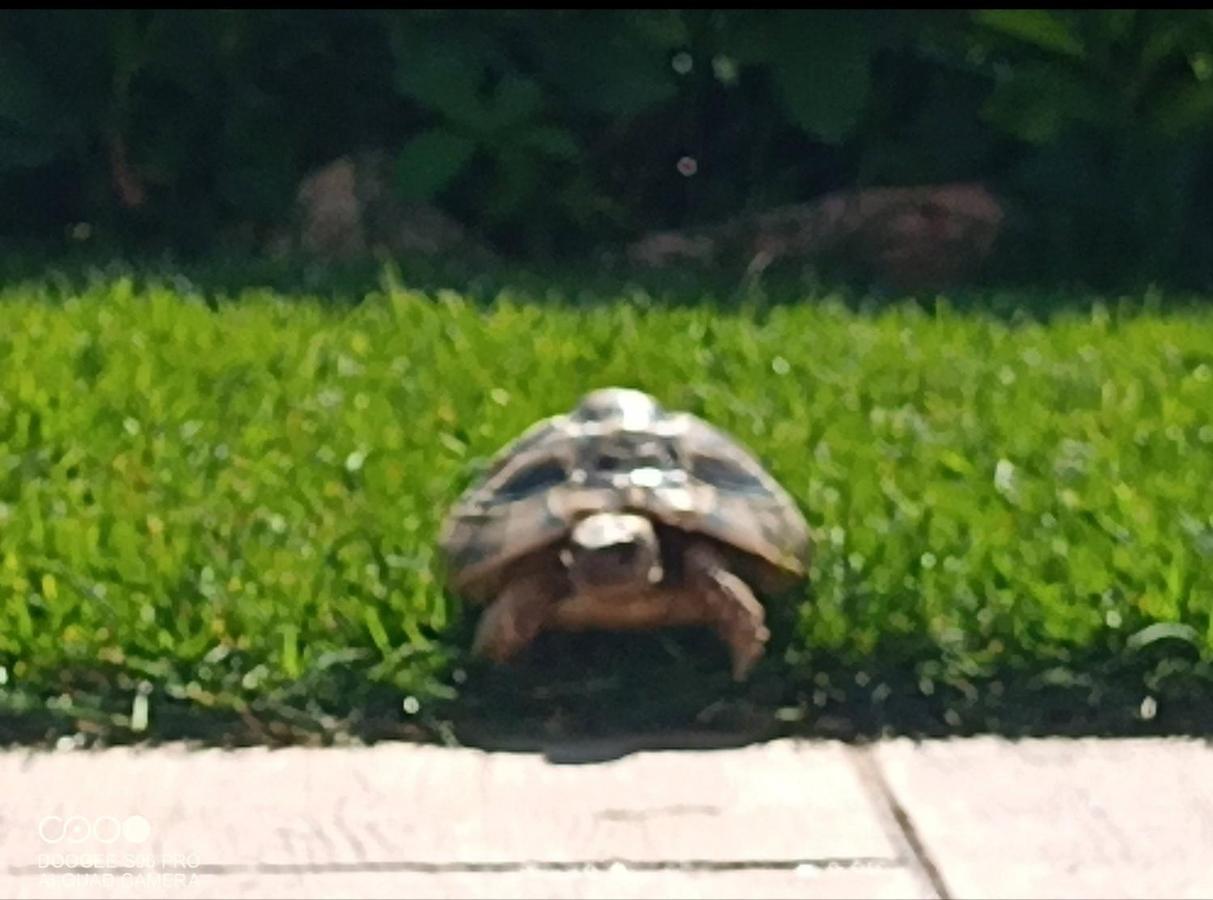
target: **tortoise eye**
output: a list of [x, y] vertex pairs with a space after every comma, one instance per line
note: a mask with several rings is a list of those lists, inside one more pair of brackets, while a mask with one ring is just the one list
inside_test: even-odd
[[621, 457], [617, 455], [604, 453], [598, 457], [596, 468], [603, 472], [611, 473], [623, 470], [627, 466], [627, 462]]
[[762, 493], [766, 491], [759, 479], [732, 461], [722, 458], [696, 455], [691, 461], [691, 474], [696, 478], [712, 486], [726, 490], [754, 493]]
[[567, 476], [562, 465], [558, 461], [546, 460], [526, 467], [515, 473], [499, 488], [496, 493], [513, 498], [522, 498], [555, 486], [565, 481]]

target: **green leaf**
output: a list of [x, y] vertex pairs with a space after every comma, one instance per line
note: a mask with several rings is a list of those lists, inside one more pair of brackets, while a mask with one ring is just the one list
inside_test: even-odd
[[410, 200], [430, 200], [443, 190], [460, 172], [471, 158], [476, 148], [476, 143], [471, 139], [440, 128], [435, 128], [416, 135], [401, 148], [396, 159], [397, 184], [401, 195]]
[[538, 41], [539, 61], [547, 81], [570, 101], [584, 109], [611, 116], [627, 118], [672, 99], [678, 91], [669, 62], [667, 37], [653, 40], [637, 29], [636, 22], [618, 23], [597, 13], [580, 13], [575, 17], [558, 21]]
[[550, 126], [539, 126], [528, 130], [519, 141], [525, 146], [551, 157], [567, 160], [572, 160], [580, 157], [581, 149], [572, 133], [566, 129]]
[[1170, 138], [1179, 138], [1206, 131], [1213, 125], [1213, 82], [1196, 82], [1159, 95], [1157, 104], [1150, 112], [1150, 118], [1153, 128]]
[[684, 14], [677, 10], [633, 10], [628, 13], [628, 22], [637, 37], [653, 46], [669, 50], [686, 45], [690, 39]]
[[1083, 43], [1066, 22], [1052, 11], [1035, 9], [1017, 10], [993, 9], [974, 12], [975, 21], [986, 28], [1017, 39], [1041, 48], [1075, 58], [1082, 58], [1086, 52]]
[[364, 621], [372, 641], [383, 656], [388, 657], [392, 654], [392, 647], [390, 639], [379, 615], [376, 609], [372, 607], [367, 607], [364, 612]]
[[983, 114], [988, 121], [1010, 134], [1030, 143], [1043, 144], [1052, 141], [1072, 122], [1079, 121], [1105, 126], [1115, 124], [1116, 110], [1110, 104], [1117, 99], [1080, 78], [1049, 64], [1022, 64], [1015, 68], [1010, 78], [995, 88], [984, 106]]
[[415, 42], [409, 42], [407, 48], [398, 52], [395, 86], [401, 94], [457, 123], [475, 126], [486, 114], [477, 92], [484, 71], [479, 61], [448, 47], [420, 46]]
[[1137, 55], [1136, 68], [1140, 77], [1148, 77], [1183, 51], [1192, 31], [1186, 23], [1178, 21], [1163, 23], [1151, 30], [1145, 38], [1144, 43]]
[[481, 126], [486, 130], [492, 130], [509, 128], [531, 119], [542, 107], [542, 90], [536, 82], [526, 77], [511, 74], [504, 77], [499, 83], [495, 92], [493, 104], [486, 111]]
[[486, 212], [490, 218], [502, 220], [518, 212], [535, 196], [541, 185], [540, 179], [541, 167], [537, 166], [532, 156], [509, 149], [500, 154], [497, 161], [500, 175], [496, 187], [486, 208]]
[[1177, 622], [1156, 622], [1131, 635], [1126, 643], [1128, 649], [1138, 651], [1161, 640], [1177, 640], [1189, 643], [1193, 645], [1199, 645], [1199, 635], [1189, 624]]
[[829, 143], [839, 143], [853, 132], [867, 103], [871, 86], [870, 65], [876, 46], [865, 19], [823, 12], [784, 14], [769, 32], [766, 44], [770, 57], [771, 70], [785, 107], [795, 125]]
[[1085, 32], [1088, 49], [1097, 51], [1105, 54], [1118, 46], [1130, 36], [1134, 26], [1141, 14], [1139, 10], [1127, 9], [1112, 9], [1089, 13], [1089, 18], [1083, 23], [1088, 26]]

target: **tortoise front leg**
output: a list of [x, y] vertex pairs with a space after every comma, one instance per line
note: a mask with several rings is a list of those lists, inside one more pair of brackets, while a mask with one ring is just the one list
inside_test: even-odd
[[473, 645], [473, 653], [499, 663], [505, 663], [533, 640], [544, 627], [555, 604], [567, 595], [568, 587], [559, 570], [542, 570], [521, 574], [509, 583], [483, 613], [478, 624]]
[[764, 651], [770, 633], [765, 624], [765, 610], [747, 583], [729, 570], [723, 558], [709, 543], [693, 543], [685, 552], [686, 584], [708, 607], [708, 619], [729, 648], [732, 662], [732, 673], [735, 681], [744, 681]]

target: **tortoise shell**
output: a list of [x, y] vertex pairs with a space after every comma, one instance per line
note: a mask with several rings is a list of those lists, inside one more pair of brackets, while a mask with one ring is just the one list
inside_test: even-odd
[[725, 433], [690, 413], [666, 410], [652, 396], [636, 390], [607, 387], [587, 394], [571, 412], [538, 421], [490, 459], [487, 472], [463, 494], [448, 514], [439, 540], [452, 586], [470, 599], [486, 603], [499, 591], [512, 563], [546, 548], [558, 548], [581, 517], [598, 512], [639, 512], [670, 528], [711, 538], [740, 560], [765, 586], [776, 588], [806, 576], [811, 546], [808, 526], [796, 503], [748, 451]]

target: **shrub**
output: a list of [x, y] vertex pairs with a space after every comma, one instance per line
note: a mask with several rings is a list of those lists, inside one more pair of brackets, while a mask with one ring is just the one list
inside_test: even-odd
[[[76, 221], [90, 222], [98, 234], [135, 243], [213, 249], [225, 228], [281, 222], [302, 173], [343, 153], [374, 146], [395, 152], [402, 195], [438, 202], [508, 250], [538, 258], [574, 254], [651, 229], [716, 219], [756, 206], [806, 200], [839, 186], [984, 178], [1023, 210], [1022, 253], [1037, 272], [1088, 279], [1206, 276], [1211, 212], [1199, 199], [1207, 182], [1213, 22], [1206, 11], [998, 10], [901, 13], [885, 11], [121, 11], [16, 11], [0, 22], [0, 202], [23, 212], [5, 223], [9, 235], [54, 237]], [[684, 156], [697, 161], [694, 176], [679, 173]]]

